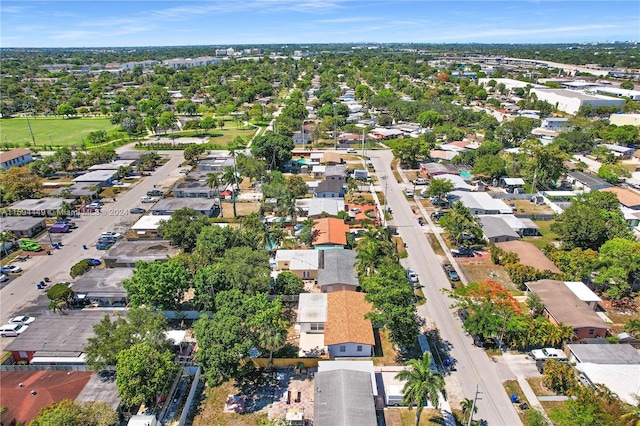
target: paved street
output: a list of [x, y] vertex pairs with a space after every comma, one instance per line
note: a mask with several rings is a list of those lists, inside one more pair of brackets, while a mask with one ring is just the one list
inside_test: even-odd
[[471, 338], [467, 336], [460, 323], [450, 307], [453, 301], [440, 291], [444, 289], [451, 289], [450, 284], [444, 273], [437, 257], [426, 238], [402, 191], [404, 187], [397, 183], [391, 171], [390, 165], [393, 158], [391, 151], [372, 151], [368, 152], [379, 179], [379, 186], [383, 192], [386, 184], [388, 205], [392, 207], [394, 218], [389, 224], [397, 226], [400, 234], [407, 246], [409, 257], [405, 260], [418, 274], [427, 303], [418, 307], [418, 312], [421, 317], [436, 323], [442, 338], [450, 343], [452, 356], [456, 361], [457, 371], [446, 377], [447, 387], [458, 388], [466, 398], [474, 399], [477, 384], [482, 393], [474, 419], [486, 419], [490, 425], [517, 425], [521, 423], [502, 385], [502, 381], [516, 378], [504, 365], [498, 370], [498, 365], [490, 360], [481, 348], [473, 346]]
[[[107, 202], [100, 213], [85, 213], [78, 219], [73, 219], [79, 227], [68, 234], [62, 234], [60, 240], [64, 246], [59, 250], [52, 250], [52, 256], [43, 255], [33, 256], [25, 262], [16, 262], [24, 271], [21, 276], [13, 280], [0, 291], [0, 319], [4, 321], [15, 315], [22, 314], [38, 317], [42, 315], [57, 315], [46, 309], [47, 301], [43, 290], [36, 289], [36, 283], [47, 277], [51, 278], [51, 283], [71, 281], [69, 273], [71, 266], [84, 258], [100, 258], [105, 252], [95, 248], [95, 243], [101, 233], [110, 230], [125, 230], [128, 225], [133, 223], [141, 216], [129, 214], [129, 209], [138, 206], [148, 209], [152, 205], [140, 203], [139, 199], [155, 186], [166, 191], [180, 175], [179, 166], [183, 160], [182, 151], [170, 151], [160, 154], [169, 156], [170, 160], [129, 190], [118, 197], [116, 202]], [[4, 350], [14, 338], [1, 338], [0, 343], [0, 350]], [[87, 251], [82, 248], [83, 244], [87, 244]], [[57, 242], [59, 237], [55, 236]]]

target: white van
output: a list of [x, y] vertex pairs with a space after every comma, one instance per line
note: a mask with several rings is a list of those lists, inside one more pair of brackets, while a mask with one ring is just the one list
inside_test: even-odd
[[22, 324], [4, 324], [0, 329], [0, 337], [15, 337], [19, 334], [25, 331], [28, 327], [28, 325]]

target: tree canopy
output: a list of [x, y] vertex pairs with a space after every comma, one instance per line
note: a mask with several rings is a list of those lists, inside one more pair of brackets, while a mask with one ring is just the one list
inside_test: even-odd
[[110, 406], [103, 402], [77, 402], [66, 399], [59, 402], [55, 402], [42, 409], [38, 415], [29, 424], [29, 426], [75, 426], [79, 425], [94, 426], [111, 426], [117, 423], [119, 417], [117, 412]]
[[174, 212], [168, 221], [161, 221], [157, 231], [162, 237], [170, 240], [172, 245], [180, 246], [186, 252], [191, 252], [195, 246], [198, 236], [203, 228], [209, 224], [208, 218], [204, 215], [190, 208], [183, 208]]
[[281, 170], [284, 168], [284, 164], [292, 159], [292, 151], [295, 145], [292, 138], [282, 135], [271, 133], [259, 136], [254, 139], [251, 146], [251, 151], [254, 156], [264, 161], [270, 169]]
[[151, 262], [137, 261], [132, 278], [123, 280], [123, 286], [127, 292], [131, 306], [138, 306], [145, 305], [160, 309], [171, 310], [176, 308], [181, 302], [185, 292], [189, 287], [189, 276], [184, 266], [173, 260], [164, 263], [157, 261]]

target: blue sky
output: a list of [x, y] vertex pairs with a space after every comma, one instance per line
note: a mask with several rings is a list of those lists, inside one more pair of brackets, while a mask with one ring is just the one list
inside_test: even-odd
[[82, 1], [60, 0], [53, 1], [3, 0], [0, 4], [0, 47], [70, 47], [212, 45], [291, 43], [423, 42], [428, 43], [543, 43], [640, 40], [640, 4], [637, 0], [617, 1], [559, 1], [545, 0], [529, 1], [513, 0], [495, 1], [415, 0], [411, 1], [351, 0], [267, 0], [137, 1], [122, 0], [110, 1], [90, 0]]

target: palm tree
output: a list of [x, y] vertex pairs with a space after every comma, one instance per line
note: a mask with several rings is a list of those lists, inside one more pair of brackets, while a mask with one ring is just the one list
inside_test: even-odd
[[634, 426], [640, 426], [640, 397], [636, 396], [637, 404], [631, 407], [631, 411], [624, 414], [620, 417], [621, 420], [625, 421], [625, 425]]
[[4, 231], [0, 232], [0, 243], [5, 253], [5, 256], [8, 255], [6, 244], [15, 240], [14, 234], [8, 231]]
[[292, 228], [296, 228], [297, 220], [298, 215], [302, 214], [303, 210], [296, 205], [296, 198], [289, 196], [285, 196], [280, 198], [278, 203], [277, 214], [282, 218], [286, 219], [287, 217], [291, 217]]
[[283, 327], [263, 327], [258, 333], [258, 339], [260, 346], [270, 351], [268, 364], [271, 368], [273, 356], [273, 352], [281, 348], [286, 344], [287, 334], [287, 329]]
[[216, 193], [216, 197], [219, 197], [219, 187], [221, 183], [220, 173], [207, 173], [206, 178], [207, 176], [207, 182], [206, 180], [207, 185], [210, 189], [214, 189], [215, 188]]
[[232, 189], [232, 195], [233, 209], [234, 219], [237, 215], [236, 210], [236, 197], [237, 177], [234, 168], [228, 167], [226, 167], [222, 176], [222, 182], [228, 185], [231, 185]]
[[444, 378], [439, 373], [431, 371], [431, 354], [426, 351], [421, 359], [410, 359], [407, 364], [407, 369], [401, 371], [396, 375], [396, 379], [406, 381], [403, 390], [403, 403], [411, 410], [415, 404], [417, 408], [415, 426], [419, 425], [421, 413], [429, 399], [435, 408], [439, 408], [440, 394], [446, 401], [446, 395]]
[[461, 406], [463, 417], [463, 423], [466, 424], [466, 419], [468, 413], [471, 416], [477, 412], [477, 406], [475, 406], [474, 402], [475, 401], [470, 399], [466, 398], [461, 402]]

